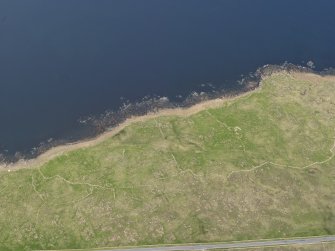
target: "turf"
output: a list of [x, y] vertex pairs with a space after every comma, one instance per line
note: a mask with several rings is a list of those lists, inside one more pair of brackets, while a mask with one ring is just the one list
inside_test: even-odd
[[225, 249], [217, 249], [207, 250], [210, 251], [334, 251], [335, 249], [335, 243], [333, 242], [324, 242], [326, 243], [317, 244], [297, 245], [291, 245], [275, 247], [252, 248], [245, 248]]
[[207, 109], [190, 116], [164, 116], [132, 124], [114, 136], [95, 146], [69, 152], [53, 159], [39, 167], [8, 172], [0, 171], [0, 250], [61, 249], [130, 245], [222, 241], [335, 234], [335, 160], [334, 156], [335, 116], [335, 79], [308, 74], [280, 72], [264, 78], [259, 89], [249, 95], [227, 101], [222, 107]]

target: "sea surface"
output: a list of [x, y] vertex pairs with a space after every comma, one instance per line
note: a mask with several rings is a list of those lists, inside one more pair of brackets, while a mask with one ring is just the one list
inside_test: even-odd
[[335, 0], [282, 0], [278, 1], [260, 0], [101, 0], [49, 0], [0, 0], [0, 153], [13, 156], [16, 152], [27, 153], [44, 142], [66, 139], [73, 140], [89, 135], [92, 128], [83, 123], [90, 116], [98, 116], [106, 111], [116, 111], [126, 103], [140, 102], [144, 98], [165, 97], [174, 102], [179, 102], [192, 93], [215, 89], [234, 90], [239, 88], [238, 80], [266, 64], [281, 64], [287, 62], [302, 65], [308, 64], [318, 70], [335, 66]]

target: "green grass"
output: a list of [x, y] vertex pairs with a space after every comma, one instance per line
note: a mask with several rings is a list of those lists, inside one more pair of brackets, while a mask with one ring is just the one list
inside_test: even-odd
[[212, 249], [208, 251], [247, 251], [245, 250], [252, 251], [334, 251], [335, 249], [335, 242], [324, 242], [326, 243], [317, 244], [297, 245], [289, 245], [274, 247], [251, 248], [243, 248], [223, 249]]
[[263, 80], [261, 89], [247, 96], [228, 101], [222, 107], [209, 109], [187, 117], [165, 116], [130, 125], [116, 135], [95, 146], [69, 152], [50, 161], [38, 168], [24, 169], [13, 172], [0, 172], [0, 250], [15, 250], [89, 248], [109, 246], [221, 241], [324, 235], [335, 234], [335, 158], [330, 150], [334, 143], [335, 129], [335, 80], [304, 74], [289, 74], [281, 72]]

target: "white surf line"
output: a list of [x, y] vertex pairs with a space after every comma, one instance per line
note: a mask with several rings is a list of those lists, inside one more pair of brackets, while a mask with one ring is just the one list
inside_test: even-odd
[[250, 97], [261, 89], [261, 83], [258, 87], [252, 90], [232, 96], [224, 96], [204, 101], [188, 107], [170, 108], [163, 109], [156, 112], [151, 112], [145, 115], [139, 116], [133, 116], [116, 126], [92, 139], [86, 139], [62, 145], [56, 146], [39, 155], [33, 159], [22, 159], [15, 163], [6, 163], [0, 162], [0, 171], [15, 171], [24, 168], [35, 168], [41, 166], [56, 157], [78, 149], [94, 146], [115, 135], [122, 130], [133, 123], [142, 122], [152, 119], [155, 119], [164, 116], [169, 116], [188, 117], [208, 109], [214, 108], [213, 109], [222, 107], [222, 105], [227, 103], [228, 106], [236, 102], [241, 99], [246, 99]]

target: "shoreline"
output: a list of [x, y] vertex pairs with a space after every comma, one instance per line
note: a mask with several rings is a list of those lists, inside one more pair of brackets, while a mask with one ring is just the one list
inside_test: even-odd
[[268, 77], [278, 73], [285, 72], [289, 74], [306, 75], [310, 81], [311, 76], [315, 81], [315, 78], [335, 78], [335, 76], [331, 74], [321, 74], [320, 72], [308, 71], [302, 71], [305, 69], [292, 69], [281, 66], [274, 66], [273, 71], [267, 72], [268, 68], [273, 66], [266, 65], [257, 70], [265, 70], [260, 75], [258, 83], [255, 87], [240, 93], [230, 96], [223, 96], [199, 102], [187, 107], [166, 108], [153, 112], [149, 112], [144, 115], [132, 115], [124, 121], [108, 130], [92, 138], [79, 140], [74, 142], [59, 145], [52, 147], [34, 158], [28, 159], [21, 159], [15, 162], [7, 163], [6, 162], [0, 163], [0, 171], [15, 171], [20, 169], [38, 167], [61, 155], [78, 149], [94, 146], [115, 135], [131, 124], [138, 122], [143, 122], [147, 120], [163, 116], [174, 116], [187, 117], [207, 109], [220, 107], [227, 102], [252, 95], [252, 94], [261, 90], [263, 80]]
[[233, 96], [223, 96], [221, 97], [203, 101], [195, 104], [189, 107], [168, 108], [160, 110], [156, 112], [150, 112], [147, 114], [138, 116], [134, 115], [128, 118], [123, 122], [107, 131], [100, 134], [93, 138], [80, 140], [75, 142], [56, 146], [49, 149], [35, 158], [29, 159], [22, 159], [13, 163], [0, 163], [0, 171], [15, 171], [20, 169], [36, 167], [37, 168], [60, 155], [79, 149], [94, 146], [115, 135], [131, 124], [138, 122], [142, 122], [162, 116], [172, 116], [187, 117], [207, 109], [220, 107], [227, 102], [243, 97], [249, 96], [261, 89], [261, 85], [255, 86], [255, 88]]

